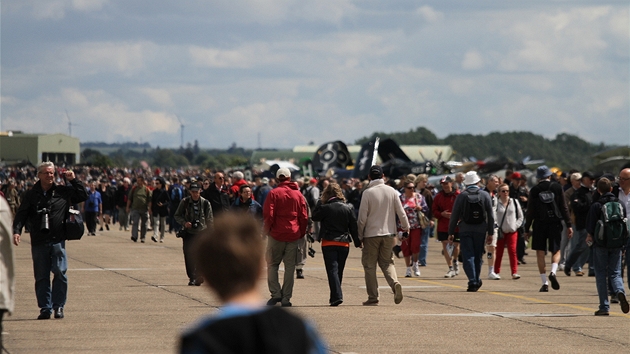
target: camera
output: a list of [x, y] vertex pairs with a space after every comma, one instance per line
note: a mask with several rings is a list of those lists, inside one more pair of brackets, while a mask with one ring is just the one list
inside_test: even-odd
[[316, 251], [311, 247], [309, 247], [308, 251], [308, 255], [312, 258], [316, 257], [315, 256]]
[[187, 233], [185, 229], [182, 229], [176, 233], [176, 237], [179, 238], [184, 238], [187, 234]]
[[46, 208], [44, 208], [37, 211], [38, 214], [41, 214], [40, 228], [40, 232], [44, 234], [48, 234], [50, 231], [49, 217], [50, 209]]
[[193, 225], [191, 226], [193, 229], [197, 229], [198, 228], [200, 224], [200, 220], [198, 219], [194, 220], [191, 224]]

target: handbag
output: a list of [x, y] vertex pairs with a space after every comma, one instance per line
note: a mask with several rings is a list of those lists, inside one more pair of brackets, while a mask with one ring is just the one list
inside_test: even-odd
[[71, 206], [68, 210], [67, 217], [65, 221], [65, 240], [80, 240], [84, 233], [85, 229], [82, 216], [79, 210], [73, 209]]
[[[425, 229], [430, 226], [430, 222], [429, 218], [424, 214], [426, 213], [419, 211], [421, 212], [417, 212], [418, 219], [420, 224], [421, 229]], [[416, 202], [418, 198], [417, 198], [419, 195], [416, 196]]]
[[[511, 201], [513, 201], [513, 198], [509, 198], [507, 206], [506, 205], [505, 210], [500, 224], [498, 228], [498, 232], [497, 239], [502, 239], [503, 237], [502, 225], [503, 225], [508, 209]], [[515, 208], [516, 210], [516, 206], [515, 204]]]

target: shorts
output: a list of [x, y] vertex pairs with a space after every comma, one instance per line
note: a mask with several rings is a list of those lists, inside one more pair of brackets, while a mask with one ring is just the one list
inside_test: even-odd
[[497, 246], [498, 234], [498, 229], [496, 229], [495, 228], [494, 233], [492, 237], [492, 240], [490, 244], [485, 244], [488, 246], [496, 247]]
[[[437, 234], [439, 242], [440, 241], [445, 242], [443, 241], [448, 241], [448, 232], [439, 232], [438, 230]], [[458, 243], [460, 242], [459, 235], [456, 231], [454, 234], [454, 238], [453, 242], [457, 242]]]
[[561, 236], [563, 227], [560, 222], [554, 223], [538, 223], [534, 222], [532, 237], [532, 250], [548, 251], [552, 253], [552, 254], [560, 250]]
[[409, 229], [409, 237], [402, 240], [401, 247], [402, 252], [405, 257], [411, 256], [413, 254], [418, 254], [420, 250], [421, 239], [422, 233], [422, 229], [418, 228], [419, 229]]

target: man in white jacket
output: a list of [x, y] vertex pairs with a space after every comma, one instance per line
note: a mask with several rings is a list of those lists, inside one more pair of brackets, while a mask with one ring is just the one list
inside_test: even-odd
[[395, 295], [394, 300], [397, 305], [403, 300], [402, 287], [398, 281], [394, 263], [394, 256], [391, 248], [395, 245], [396, 225], [396, 214], [399, 218], [404, 232], [408, 233], [409, 223], [396, 190], [389, 186], [384, 184], [383, 172], [380, 166], [375, 165], [370, 168], [369, 175], [370, 183], [363, 193], [359, 210], [358, 221], [358, 230], [359, 238], [362, 242], [362, 264], [364, 268], [366, 287], [368, 298], [362, 305], [369, 306], [378, 305], [379, 301], [378, 283], [376, 273], [376, 264], [380, 267], [388, 283]]

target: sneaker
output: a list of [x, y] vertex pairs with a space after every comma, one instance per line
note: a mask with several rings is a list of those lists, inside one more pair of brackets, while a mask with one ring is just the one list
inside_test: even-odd
[[152, 236], [151, 239], [152, 241], [157, 243], [158, 241], [156, 237], [154, 236]]
[[403, 299], [402, 287], [400, 283], [396, 283], [394, 289], [395, 296], [394, 298], [395, 304], [399, 304]]
[[453, 269], [449, 269], [449, 271], [443, 276], [446, 278], [451, 278], [455, 276], [456, 274], [454, 270]]
[[626, 298], [625, 293], [621, 292], [620, 291], [617, 295], [617, 297], [618, 299], [623, 313], [626, 314], [630, 311], [630, 306]]
[[158, 242], [163, 243], [164, 242], [163, 239], [159, 239], [161, 240]]
[[336, 300], [330, 303], [330, 307], [331, 306], [335, 307], [338, 306], [343, 303], [343, 300], [339, 299], [337, 300]]
[[539, 291], [540, 292], [548, 292], [549, 290], [549, 288], [547, 284], [543, 284]]
[[364, 306], [377, 306], [379, 304], [379, 300], [368, 300], [364, 302], [361, 304]]
[[549, 275], [549, 279], [551, 283], [552, 289], [557, 290], [561, 289], [560, 288], [560, 286], [557, 280], [556, 274], [554, 273], [550, 273]]
[[559, 264], [558, 269], [558, 270], [563, 271], [564, 271], [565, 267], [565, 265], [563, 264]]
[[453, 267], [455, 274], [455, 275], [459, 275], [459, 263], [457, 262], [453, 262]]
[[513, 280], [520, 279], [521, 277], [520, 275], [515, 273], [516, 274], [512, 274], [512, 278]]
[[609, 311], [605, 310], [599, 310], [594, 313], [595, 316], [609, 316]]
[[492, 272], [490, 274], [489, 272], [488, 279], [491, 280], [500, 280], [501, 278], [499, 274]]
[[407, 267], [407, 268], [406, 272], [405, 277], [408, 278], [412, 277], [412, 272], [411, 267]]
[[417, 263], [412, 266], [412, 269], [415, 276], [420, 276], [421, 274], [419, 270], [419, 268], [417, 264]]

